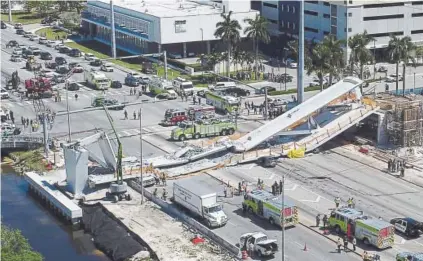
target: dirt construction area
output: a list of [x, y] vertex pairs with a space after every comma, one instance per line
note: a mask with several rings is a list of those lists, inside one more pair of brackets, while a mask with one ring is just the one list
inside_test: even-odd
[[[140, 204], [141, 200], [141, 195], [128, 187], [128, 191], [131, 195], [133, 199], [130, 201], [122, 201], [117, 203], [113, 203], [109, 201], [100, 201], [103, 205], [126, 225], [130, 229], [137, 234], [154, 250], [161, 261], [208, 261], [212, 260], [217, 261], [224, 260], [226, 261], [233, 259], [225, 254], [221, 254], [216, 249], [212, 243], [206, 241], [205, 243], [195, 245], [190, 241], [195, 235], [182, 222], [178, 221], [161, 210], [160, 207], [153, 203], [145, 200], [143, 205]], [[102, 192], [98, 191], [94, 194], [101, 195], [105, 195], [106, 189]]]

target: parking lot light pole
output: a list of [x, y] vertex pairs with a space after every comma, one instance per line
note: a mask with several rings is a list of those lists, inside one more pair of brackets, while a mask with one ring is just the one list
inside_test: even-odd
[[66, 91], [66, 100], [67, 114], [68, 130], [68, 141], [70, 144], [71, 140], [71, 124], [69, 110], [69, 97], [68, 92], [69, 86], [69, 82], [67, 81], [65, 85]]
[[10, 24], [12, 21], [12, 7], [11, 0], [8, 0], [8, 18]]
[[142, 129], [142, 108], [140, 108], [139, 124], [140, 130], [140, 172], [141, 190], [141, 204], [145, 203], [144, 202], [144, 195], [143, 178], [143, 146]]
[[282, 261], [285, 261], [285, 219], [285, 203], [285, 192], [284, 188], [285, 182], [285, 175], [283, 175], [282, 178], [281, 195], [282, 193], [282, 211], [281, 215], [282, 233]]
[[285, 91], [287, 91], [287, 53], [288, 49], [286, 48], [284, 48], [284, 61], [285, 59], [284, 63], [285, 67], [284, 83]]

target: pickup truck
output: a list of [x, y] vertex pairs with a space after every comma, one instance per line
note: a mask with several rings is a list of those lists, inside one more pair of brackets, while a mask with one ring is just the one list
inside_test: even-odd
[[277, 240], [273, 239], [269, 239], [267, 235], [261, 232], [252, 232], [254, 233], [249, 233], [243, 234], [240, 238], [240, 248], [243, 250], [247, 250], [250, 244], [252, 243], [253, 245], [253, 251], [258, 257], [262, 257], [267, 256], [265, 257], [273, 256], [278, 250]]

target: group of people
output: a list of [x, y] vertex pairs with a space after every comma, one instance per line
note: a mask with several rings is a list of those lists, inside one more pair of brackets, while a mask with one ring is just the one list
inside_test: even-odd
[[399, 171], [401, 177], [404, 177], [405, 173], [405, 160], [391, 159], [389, 159], [388, 162], [388, 171], [392, 173], [395, 173]]
[[[130, 91], [130, 96], [132, 96], [137, 95], [137, 92], [135, 88], [131, 88]], [[142, 96], [142, 90], [138, 90], [138, 95], [138, 96]]]
[[[341, 241], [341, 237], [338, 237], [337, 244], [339, 254], [340, 252], [341, 254], [341, 250], [342, 246], [344, 247], [344, 251], [347, 252], [348, 250], [348, 245], [349, 241], [347, 235], [345, 235]], [[356, 246], [357, 242], [355, 237], [352, 237], [351, 244], [352, 242], [353, 251], [356, 251]]]
[[[133, 120], [139, 120], [141, 117], [141, 111], [138, 110], [138, 112], [136, 111], [133, 112]], [[124, 120], [128, 120], [128, 114], [127, 110], [124, 110]]]
[[22, 115], [21, 120], [21, 122], [24, 128], [26, 128], [30, 126], [31, 126], [31, 131], [34, 132], [38, 131], [39, 127], [39, 123], [38, 120], [32, 120], [31, 118], [31, 120], [28, 118], [24, 118]]

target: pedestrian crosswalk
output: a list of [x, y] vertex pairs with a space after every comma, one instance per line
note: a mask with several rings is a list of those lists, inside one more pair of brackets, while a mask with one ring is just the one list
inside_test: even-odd
[[[143, 135], [163, 134], [166, 134], [167, 132], [171, 132], [171, 130], [175, 127], [165, 127], [158, 125], [157, 126], [153, 126], [143, 127], [142, 130]], [[118, 131], [118, 136], [121, 137], [127, 137], [139, 135], [141, 132], [139, 128], [135, 128], [133, 129], [129, 129]]]

